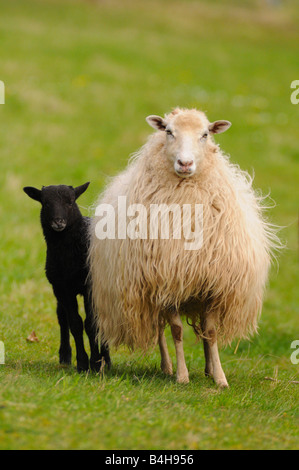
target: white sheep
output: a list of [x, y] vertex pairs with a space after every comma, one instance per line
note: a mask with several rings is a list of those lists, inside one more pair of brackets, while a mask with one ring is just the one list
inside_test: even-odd
[[[214, 142], [212, 135], [223, 132], [231, 126], [227, 120], [210, 123], [203, 112], [177, 108], [165, 117], [149, 116], [146, 121], [157, 130], [134, 157], [125, 171], [114, 178], [98, 200], [99, 207], [106, 210], [105, 224], [118, 231], [114, 239], [110, 236], [98, 238], [99, 227], [103, 228], [103, 211], [97, 211], [91, 229], [91, 242], [89, 256], [94, 304], [102, 337], [111, 346], [127, 345], [131, 348], [147, 349], [158, 341], [161, 354], [161, 369], [168, 374], [172, 374], [172, 366], [164, 334], [166, 323], [170, 325], [177, 356], [177, 382], [186, 383], [189, 379], [183, 349], [183, 328], [181, 316], [186, 316], [203, 340], [206, 363], [206, 375], [212, 376], [220, 387], [229, 386], [220, 363], [217, 341], [226, 345], [236, 338], [246, 338], [256, 331], [273, 250], [281, 245], [275, 229], [263, 216], [262, 199], [254, 192], [250, 176], [231, 163]], [[188, 222], [192, 233], [196, 225], [195, 207], [202, 203], [203, 210], [202, 243], [200, 249], [186, 250], [186, 236], [178, 236]], [[158, 203], [162, 207], [160, 223], [168, 216], [173, 224], [169, 239], [151, 237], [149, 231], [151, 208]], [[135, 223], [135, 238], [122, 231], [132, 223], [132, 219], [118, 209], [119, 202], [124, 200], [129, 207], [136, 207], [144, 216], [137, 221], [145, 223], [146, 230], [139, 234]], [[188, 206], [192, 208], [182, 227], [180, 218], [166, 210], [171, 205]], [[146, 208], [146, 218], [140, 208]]]

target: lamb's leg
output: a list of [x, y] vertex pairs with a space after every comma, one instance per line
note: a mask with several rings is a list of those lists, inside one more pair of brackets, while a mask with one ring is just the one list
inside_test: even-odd
[[172, 375], [173, 373], [172, 362], [169, 354], [166, 340], [164, 330], [164, 325], [159, 327], [159, 345], [161, 357], [161, 369], [164, 373], [168, 375]]
[[219, 355], [217, 340], [216, 319], [217, 317], [215, 313], [209, 313], [206, 317], [202, 319], [202, 327], [204, 338], [204, 346], [206, 361], [206, 375], [211, 375], [216, 383], [219, 387], [224, 388], [228, 387], [228, 383], [222, 368]]
[[105, 363], [109, 370], [111, 367], [111, 363], [110, 352], [108, 344], [105, 342], [101, 341], [100, 355], [102, 359], [104, 358]]
[[70, 329], [75, 341], [76, 349], [77, 368], [78, 372], [87, 371], [89, 368], [89, 359], [84, 347], [83, 334], [83, 322], [78, 312], [78, 305], [76, 297], [77, 296], [55, 289], [55, 294], [60, 303], [62, 304], [67, 313], [67, 316]]
[[60, 327], [60, 341], [59, 356], [59, 360], [60, 364], [70, 365], [71, 363], [72, 352], [70, 344], [69, 327], [67, 315], [66, 311], [61, 303], [57, 302], [57, 314], [58, 320]]
[[96, 328], [94, 322], [92, 307], [90, 299], [88, 293], [84, 297], [84, 303], [85, 307], [86, 317], [84, 325], [85, 326], [85, 330], [89, 339], [91, 355], [90, 358], [90, 366], [93, 371], [99, 372], [101, 368], [102, 362], [103, 357], [109, 369], [111, 364], [109, 349], [106, 343], [101, 343], [101, 354], [99, 351]]
[[179, 313], [175, 312], [173, 315], [169, 315], [168, 319], [171, 329], [176, 351], [177, 365], [177, 371], [176, 375], [177, 379], [177, 382], [182, 383], [189, 383], [189, 376], [185, 361], [183, 346], [183, 325]]
[[89, 359], [84, 347], [83, 334], [83, 322], [78, 312], [78, 305], [76, 297], [68, 300], [68, 309], [70, 329], [75, 341], [76, 349], [77, 368], [78, 372], [89, 371]]

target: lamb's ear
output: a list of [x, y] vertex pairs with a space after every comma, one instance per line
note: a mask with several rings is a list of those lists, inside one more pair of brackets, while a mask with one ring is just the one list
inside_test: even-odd
[[24, 187], [23, 189], [26, 194], [31, 198], [39, 202], [41, 202], [41, 190], [38, 189], [33, 187]]
[[74, 187], [75, 195], [75, 199], [76, 199], [82, 194], [86, 191], [90, 183], [91, 182], [88, 182], [84, 184], [75, 188]]
[[231, 126], [231, 122], [224, 120], [219, 120], [214, 122], [209, 125], [209, 131], [214, 134], [222, 133], [226, 131]]
[[149, 125], [155, 129], [165, 131], [167, 123], [166, 122], [162, 117], [155, 115], [151, 115], [147, 117], [146, 120]]

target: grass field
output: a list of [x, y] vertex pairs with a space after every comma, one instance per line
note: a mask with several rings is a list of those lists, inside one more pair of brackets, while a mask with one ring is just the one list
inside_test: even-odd
[[[6, 361], [0, 368], [0, 449], [298, 449], [298, 407], [299, 385], [291, 382], [298, 380], [299, 365], [291, 363], [291, 342], [299, 338], [298, 240], [297, 236], [299, 188], [298, 106], [290, 103], [290, 83], [298, 77], [299, 12], [295, 1], [282, 1], [279, 7], [262, 0], [243, 1], [137, 0], [84, 1], [76, 0], [0, 0], [0, 79], [6, 84], [6, 104], [0, 106], [0, 211], [1, 217], [0, 282], [0, 340], [5, 343]], [[79, 201], [85, 216], [108, 177], [125, 167], [129, 155], [141, 146], [151, 131], [145, 122], [147, 114], [164, 114], [177, 105], [204, 109], [211, 120], [228, 119], [233, 123], [232, 129], [217, 138], [224, 151], [244, 169], [255, 173], [255, 186], [271, 194], [277, 204], [271, 213], [272, 222], [287, 227], [280, 233], [288, 246], [272, 271], [258, 336], [221, 351], [222, 363], [231, 388], [222, 392], [204, 376], [203, 346], [196, 343], [190, 327], [185, 328], [185, 353], [191, 381], [189, 385], [180, 385], [160, 372], [158, 350], [146, 356], [124, 350], [112, 351], [113, 369], [102, 376], [77, 374], [75, 368], [61, 368], [58, 363], [59, 333], [52, 291], [44, 276], [45, 247], [39, 223], [39, 206], [21, 191], [24, 185], [71, 184], [75, 186], [91, 180], [90, 188]], [[25, 339], [34, 329], [40, 342], [28, 343]], [[168, 334], [170, 351], [174, 360], [174, 348]]]

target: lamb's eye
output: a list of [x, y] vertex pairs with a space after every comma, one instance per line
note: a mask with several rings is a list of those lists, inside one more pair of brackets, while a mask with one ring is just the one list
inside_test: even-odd
[[202, 135], [201, 140], [207, 139], [206, 138], [208, 137], [208, 132], [206, 132]]
[[172, 130], [167, 129], [166, 132], [167, 135], [174, 137], [172, 132], [170, 131]]

